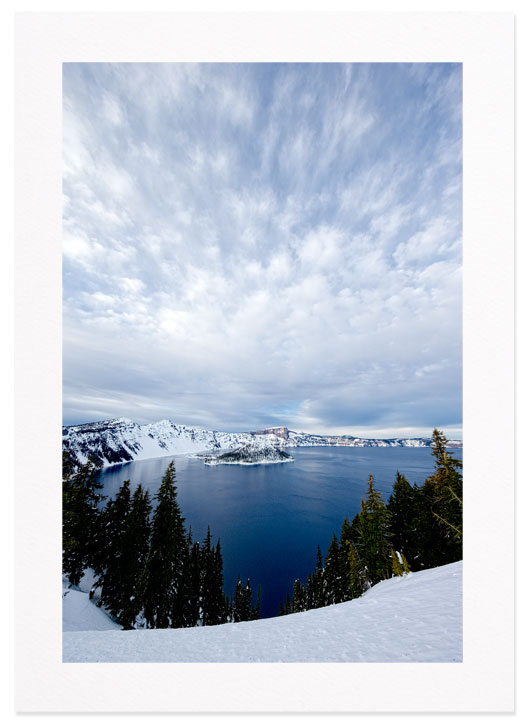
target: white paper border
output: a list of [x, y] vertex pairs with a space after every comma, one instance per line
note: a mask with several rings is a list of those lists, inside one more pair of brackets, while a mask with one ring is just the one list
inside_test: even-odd
[[[514, 503], [513, 274], [513, 42], [513, 16], [509, 14], [446, 13], [170, 14], [53, 14], [20, 14], [16, 20], [15, 117], [16, 149], [16, 406], [15, 419], [16, 457], [16, 706], [19, 711], [184, 712], [418, 712], [513, 711], [514, 683], [513, 508]], [[368, 664], [346, 663], [304, 664], [62, 664], [61, 659], [60, 563], [61, 335], [61, 63], [69, 61], [270, 61], [463, 62], [464, 81], [464, 450], [465, 472], [464, 662], [460, 664]]]

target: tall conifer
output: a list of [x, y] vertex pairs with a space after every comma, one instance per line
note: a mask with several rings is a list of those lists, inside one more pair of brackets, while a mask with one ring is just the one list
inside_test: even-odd
[[98, 480], [100, 468], [90, 461], [83, 465], [77, 465], [73, 457], [66, 452], [63, 456], [64, 469], [63, 474], [62, 499], [63, 504], [62, 519], [62, 544], [63, 554], [62, 561], [63, 571], [73, 585], [78, 585], [84, 570], [93, 565], [97, 551], [99, 534], [98, 530], [100, 513], [99, 506], [104, 497], [100, 493], [102, 486]]
[[362, 500], [359, 518], [359, 525], [360, 535], [357, 543], [359, 557], [369, 583], [373, 585], [388, 577], [390, 566], [390, 536], [389, 523], [390, 515], [382, 499], [381, 494], [376, 488], [373, 475], [369, 475], [367, 493], [367, 498]]
[[356, 548], [353, 544], [349, 542], [348, 551], [348, 558], [347, 562], [348, 572], [348, 596], [349, 600], [359, 597], [363, 594], [367, 587], [366, 581]]
[[337, 537], [334, 532], [325, 561], [324, 574], [324, 600], [326, 605], [342, 602], [342, 581], [340, 563], [339, 547]]
[[415, 494], [412, 487], [404, 475], [397, 471], [395, 483], [387, 505], [390, 516], [391, 544], [395, 550], [405, 552], [410, 560], [414, 559], [417, 552], [415, 513]]
[[250, 582], [249, 578], [244, 585], [239, 575], [238, 577], [235, 592], [232, 603], [232, 621], [235, 622], [248, 621], [253, 619], [252, 600], [252, 594]]
[[306, 593], [304, 588], [298, 578], [294, 582], [292, 596], [292, 612], [301, 612], [306, 610]]
[[345, 601], [349, 599], [349, 588], [350, 584], [349, 579], [349, 572], [348, 563], [349, 551], [351, 544], [352, 531], [349, 522], [348, 517], [345, 517], [341, 528], [341, 532], [339, 540], [339, 566], [341, 578], [340, 593], [340, 601]]
[[149, 551], [151, 528], [151, 505], [149, 492], [139, 484], [134, 493], [131, 500], [131, 509], [127, 521], [122, 543], [122, 606], [118, 616], [118, 621], [123, 625], [124, 629], [130, 629], [134, 627], [137, 619], [143, 610], [144, 602], [143, 579]]
[[223, 590], [223, 575], [222, 571], [223, 565], [220, 543], [214, 548], [211, 544], [211, 534], [208, 526], [207, 534], [201, 550], [200, 564], [201, 568], [200, 575], [201, 597], [201, 618], [204, 626], [224, 623], [226, 619], [225, 602]]
[[184, 626], [184, 596], [183, 577], [187, 567], [188, 550], [183, 518], [177, 501], [175, 468], [173, 460], [167, 468], [156, 496], [157, 506], [153, 515], [151, 545], [147, 565], [147, 584], [145, 594], [144, 615], [149, 628], [159, 628], [180, 627]]
[[98, 576], [96, 584], [101, 590], [100, 602], [114, 618], [118, 621], [120, 613], [132, 594], [135, 581], [130, 581], [130, 571], [129, 552], [125, 550], [125, 540], [131, 508], [130, 480], [125, 480], [121, 486], [114, 499], [108, 502], [101, 516], [102, 523], [100, 540], [101, 545], [95, 566], [95, 570]]

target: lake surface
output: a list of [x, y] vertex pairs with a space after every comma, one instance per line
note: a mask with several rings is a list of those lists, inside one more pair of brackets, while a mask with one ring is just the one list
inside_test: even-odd
[[[261, 617], [276, 616], [287, 592], [291, 593], [294, 579], [298, 578], [304, 583], [309, 572], [314, 570], [318, 543], [324, 558], [334, 531], [338, 536], [345, 516], [351, 521], [360, 508], [361, 499], [366, 493], [368, 475], [372, 473], [386, 503], [398, 470], [412, 483], [422, 484], [434, 468], [430, 448], [383, 448], [305, 447], [289, 449], [295, 460], [291, 463], [249, 466], [226, 465], [206, 466], [202, 460], [179, 455], [117, 465], [104, 470], [101, 476], [105, 495], [113, 498], [124, 480], [130, 480], [132, 492], [140, 482], [154, 496], [169, 462], [174, 459], [176, 468], [178, 499], [187, 527], [191, 526], [194, 540], [203, 540], [209, 524], [214, 544], [220, 538], [224, 564], [224, 591], [231, 597], [239, 573], [244, 582], [249, 576], [255, 602], [256, 588], [261, 585]], [[455, 455], [461, 459], [462, 451], [456, 450]]]

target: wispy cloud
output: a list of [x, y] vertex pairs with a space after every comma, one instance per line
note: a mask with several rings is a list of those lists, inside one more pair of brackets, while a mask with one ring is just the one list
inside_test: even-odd
[[461, 427], [461, 66], [448, 64], [97, 64], [64, 65], [64, 415], [66, 424], [124, 414], [142, 421], [168, 416], [179, 421], [232, 430], [282, 423], [297, 428], [320, 431], [428, 433], [435, 424], [457, 434]]

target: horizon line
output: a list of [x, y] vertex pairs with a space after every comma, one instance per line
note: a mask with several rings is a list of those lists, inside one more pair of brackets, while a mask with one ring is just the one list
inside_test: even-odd
[[[368, 436], [351, 433], [322, 433], [303, 430], [296, 430], [285, 425], [276, 425], [261, 427], [257, 429], [233, 430], [221, 430], [212, 426], [182, 423], [178, 423], [169, 417], [162, 418], [158, 420], [141, 423], [127, 416], [119, 416], [112, 418], [106, 418], [78, 423], [62, 424], [63, 428], [77, 427], [82, 426], [113, 422], [121, 420], [128, 421], [140, 426], [151, 425], [165, 421], [188, 428], [198, 428], [215, 432], [234, 433], [247, 433], [256, 434], [259, 432], [277, 429], [285, 429], [292, 432], [327, 437], [348, 437], [366, 440], [377, 439], [391, 440], [389, 439], [431, 439], [432, 435], [406, 435], [401, 434], [382, 436], [378, 435], [372, 436]], [[432, 429], [443, 430], [448, 426], [434, 426]], [[462, 434], [448, 440], [463, 440]]]

